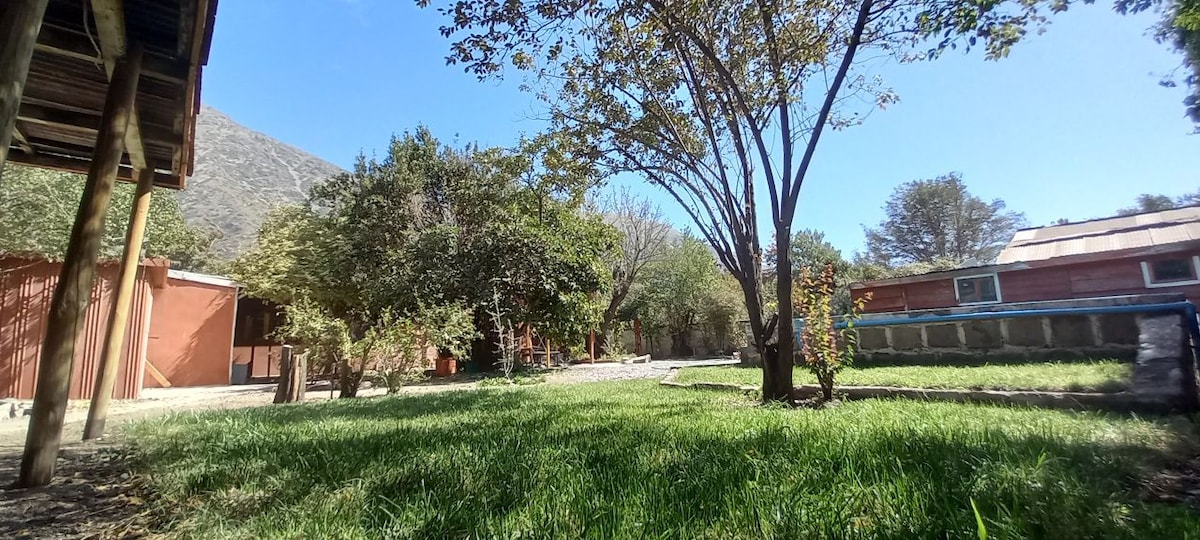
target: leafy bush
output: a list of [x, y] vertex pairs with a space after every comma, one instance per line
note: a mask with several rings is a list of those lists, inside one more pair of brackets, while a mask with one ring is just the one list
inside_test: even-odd
[[856, 335], [852, 328], [869, 297], [858, 298], [844, 318], [847, 323], [846, 328], [836, 329], [833, 313], [833, 300], [835, 293], [835, 272], [832, 264], [826, 264], [822, 272], [815, 274], [805, 267], [801, 268], [799, 280], [792, 285], [796, 312], [803, 321], [801, 333], [801, 353], [806, 367], [815, 375], [822, 390], [823, 400], [831, 400], [837, 372], [852, 362], [856, 343]]

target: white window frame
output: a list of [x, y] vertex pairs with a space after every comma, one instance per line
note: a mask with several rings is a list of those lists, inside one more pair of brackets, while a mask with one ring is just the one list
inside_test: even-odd
[[1200, 284], [1200, 256], [1190, 256], [1192, 262], [1194, 273], [1198, 279], [1160, 283], [1153, 283], [1150, 265], [1152, 261], [1140, 261], [1144, 282], [1145, 288], [1165, 288]]
[[[977, 274], [962, 276], [956, 276], [953, 281], [954, 294], [955, 294], [957, 305], [964, 306], [974, 305], [995, 304], [1002, 303], [1002, 294], [997, 273], [988, 273], [984, 274]], [[996, 294], [996, 300], [973, 302], [962, 302], [959, 296], [959, 292], [958, 281], [966, 279], [974, 279], [988, 277], [992, 278]]]

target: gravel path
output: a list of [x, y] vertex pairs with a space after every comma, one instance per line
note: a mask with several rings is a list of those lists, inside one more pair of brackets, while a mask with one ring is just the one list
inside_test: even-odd
[[647, 363], [633, 363], [629, 364], [613, 363], [582, 364], [574, 365], [549, 377], [547, 382], [556, 383], [578, 383], [653, 378], [660, 379], [666, 376], [671, 369], [688, 366], [704, 366], [736, 364], [737, 360], [716, 359], [712, 360], [664, 360]]

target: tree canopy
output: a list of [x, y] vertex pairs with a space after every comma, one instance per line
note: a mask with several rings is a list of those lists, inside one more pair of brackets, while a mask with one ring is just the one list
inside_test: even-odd
[[[582, 211], [582, 191], [589, 185], [585, 172], [548, 158], [547, 146], [514, 150], [447, 147], [438, 141], [426, 128], [393, 138], [383, 158], [360, 157], [354, 170], [314, 186], [304, 206], [278, 208], [261, 228], [256, 246], [235, 263], [235, 276], [247, 286], [248, 293], [286, 304], [302, 299], [316, 303], [330, 316], [345, 320], [353, 338], [392, 315], [413, 317], [433, 306], [456, 304], [471, 312], [482, 335], [488, 331], [486, 309], [497, 294], [514, 320], [532, 324], [539, 333], [563, 342], [580, 343], [600, 312], [595, 297], [607, 291], [610, 278], [606, 262], [617, 247], [618, 233], [598, 216]], [[482, 341], [471, 355], [487, 367], [492, 348]]]
[[616, 323], [622, 306], [635, 286], [643, 281], [645, 269], [665, 255], [672, 233], [671, 227], [665, 223], [658, 208], [645, 199], [635, 196], [626, 188], [614, 193], [601, 207], [605, 220], [617, 229], [621, 236], [620, 250], [609, 261], [612, 279], [612, 284], [608, 300], [601, 315], [597, 345], [600, 354], [607, 354], [609, 347], [608, 340], [615, 337]]
[[[10, 164], [5, 167], [3, 187], [0, 191], [0, 253], [25, 254], [60, 259], [64, 255], [86, 180], [82, 175]], [[198, 270], [211, 262], [209, 248], [216, 237], [215, 232], [205, 231], [186, 224], [174, 193], [164, 190], [156, 190], [151, 199], [145, 234], [144, 254], [149, 257], [166, 257], [180, 268]], [[103, 259], [121, 257], [135, 191], [133, 185], [121, 183], [114, 187], [107, 217], [100, 255]]]
[[1142, 194], [1137, 197], [1133, 206], [1117, 209], [1117, 216], [1127, 216], [1142, 213], [1167, 210], [1200, 204], [1200, 191], [1186, 194], [1174, 198], [1163, 194]]
[[658, 259], [647, 267], [643, 286], [639, 287], [624, 310], [624, 317], [628, 319], [636, 317], [641, 320], [643, 329], [651, 333], [664, 332], [671, 337], [671, 354], [680, 356], [692, 354], [691, 331], [702, 328], [714, 336], [728, 336], [743, 312], [741, 298], [730, 288], [730, 277], [721, 270], [707, 245], [692, 236], [685, 236], [672, 242]]
[[866, 229], [868, 255], [870, 259], [886, 266], [896, 266], [914, 263], [940, 264], [946, 260], [959, 265], [970, 260], [981, 264], [992, 261], [1016, 231], [1026, 223], [1023, 213], [1007, 211], [1005, 203], [998, 199], [988, 202], [969, 193], [959, 174], [951, 173], [934, 179], [911, 181], [897, 187], [885, 205], [886, 218], [876, 227]]

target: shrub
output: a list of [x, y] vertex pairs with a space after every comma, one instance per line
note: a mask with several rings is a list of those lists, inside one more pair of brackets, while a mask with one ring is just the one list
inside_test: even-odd
[[849, 313], [844, 315], [845, 327], [841, 329], [836, 328], [832, 307], [835, 294], [835, 272], [832, 264], [827, 264], [819, 274], [814, 274], [802, 266], [798, 281], [792, 285], [796, 314], [803, 320], [800, 348], [804, 364], [816, 377], [821, 388], [823, 400], [831, 400], [837, 372], [852, 362], [857, 339], [853, 327], [869, 297], [860, 298], [853, 303]]

